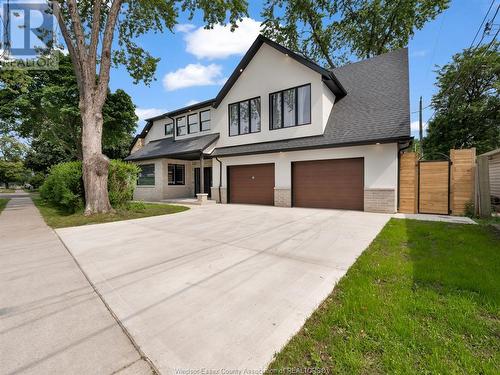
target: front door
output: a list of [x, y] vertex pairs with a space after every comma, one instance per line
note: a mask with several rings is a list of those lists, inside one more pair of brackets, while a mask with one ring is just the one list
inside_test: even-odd
[[[212, 172], [212, 168], [210, 167], [204, 167], [204, 193], [208, 194], [208, 197], [211, 197], [211, 192]], [[200, 178], [200, 168], [196, 168], [194, 169], [195, 175], [195, 195], [201, 192], [200, 189], [201, 191], [200, 185], [201, 187]]]

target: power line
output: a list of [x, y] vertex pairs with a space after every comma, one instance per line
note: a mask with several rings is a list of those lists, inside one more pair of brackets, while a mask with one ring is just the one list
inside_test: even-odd
[[[487, 18], [488, 15], [492, 7], [495, 2], [495, 0], [492, 0], [492, 1], [489, 7], [487, 12], [484, 17], [477, 31], [471, 44], [469, 48], [473, 48], [472, 47], [480, 31], [481, 30], [484, 23]], [[497, 9], [498, 11], [498, 8]], [[484, 33], [483, 34], [484, 36]]]

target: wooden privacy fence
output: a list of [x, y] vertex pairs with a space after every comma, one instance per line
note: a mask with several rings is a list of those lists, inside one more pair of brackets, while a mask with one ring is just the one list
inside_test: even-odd
[[474, 198], [475, 164], [475, 148], [470, 149], [450, 150], [450, 158], [442, 157], [443, 160], [427, 161], [418, 160], [417, 155], [412, 152], [402, 154], [400, 159], [399, 182], [400, 186], [399, 195], [399, 212], [406, 213], [427, 213], [461, 215], [465, 214], [467, 203], [472, 203]]

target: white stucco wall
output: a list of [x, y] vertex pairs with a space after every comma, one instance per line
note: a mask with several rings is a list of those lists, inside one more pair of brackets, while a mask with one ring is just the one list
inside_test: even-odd
[[[226, 167], [231, 165], [275, 163], [275, 189], [291, 189], [291, 163], [294, 161], [317, 160], [364, 157], [364, 177], [365, 189], [393, 189], [397, 190], [397, 155], [398, 151], [397, 144], [393, 143], [391, 144], [385, 144], [339, 148], [334, 148], [275, 153], [219, 158], [223, 164], [222, 173], [222, 187], [226, 189], [227, 185]], [[219, 187], [219, 167], [217, 161], [214, 161], [213, 176], [213, 187]]]
[[157, 139], [166, 138], [165, 133], [165, 124], [170, 123], [172, 123], [172, 120], [168, 119], [160, 119], [162, 120], [157, 120], [153, 122], [153, 125], [150, 129], [145, 138], [145, 144]]
[[[331, 111], [330, 99], [323, 101], [323, 84], [320, 74], [301, 64], [264, 43], [213, 114], [214, 131], [220, 133], [220, 138], [216, 147], [221, 147], [293, 138], [323, 134], [324, 126], [323, 104], [328, 104], [326, 119]], [[311, 83], [311, 124], [275, 130], [269, 130], [269, 94], [277, 91]], [[260, 96], [261, 100], [261, 132], [229, 137], [228, 114], [228, 104]]]

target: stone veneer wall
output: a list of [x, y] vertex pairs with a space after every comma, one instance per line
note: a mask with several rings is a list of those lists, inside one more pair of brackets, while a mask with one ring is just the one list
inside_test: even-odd
[[292, 199], [291, 194], [291, 189], [281, 189], [275, 188], [274, 191], [274, 204], [275, 206], [284, 207], [291, 207], [291, 203]]
[[364, 189], [364, 211], [370, 212], [391, 213], [396, 213], [396, 195], [394, 189]]
[[226, 188], [222, 188], [220, 189], [222, 197], [222, 202], [221, 201], [219, 197], [219, 188], [217, 187], [211, 187], [211, 199], [215, 200], [217, 203], [227, 203], [227, 190]]

